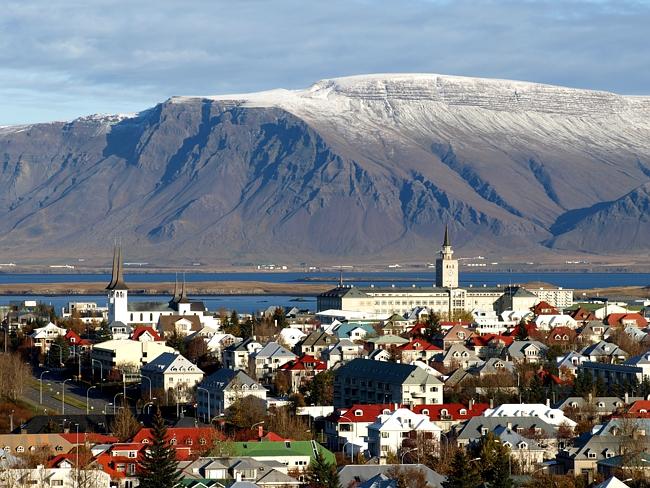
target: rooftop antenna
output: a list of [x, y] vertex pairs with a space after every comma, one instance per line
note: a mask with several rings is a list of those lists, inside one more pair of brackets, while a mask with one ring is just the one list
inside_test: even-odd
[[339, 285], [338, 283], [339, 288], [342, 288], [343, 286], [343, 271], [342, 267], [340, 267], [339, 274]]

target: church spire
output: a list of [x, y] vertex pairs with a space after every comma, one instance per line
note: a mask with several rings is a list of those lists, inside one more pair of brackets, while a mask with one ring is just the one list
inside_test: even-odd
[[175, 278], [174, 290], [172, 299], [170, 300], [170, 304], [172, 304], [177, 303], [179, 299], [178, 286], [178, 273], [176, 273]]
[[116, 244], [114, 248], [114, 253], [112, 267], [111, 280], [109, 284], [106, 288], [108, 290], [127, 290], [128, 288], [124, 282], [123, 273], [123, 268], [121, 247]]
[[446, 223], [445, 228], [444, 238], [443, 247], [446, 247], [451, 246], [449, 238], [448, 230], [448, 226]]
[[183, 273], [183, 281], [182, 281], [180, 294], [178, 298], [177, 303], [188, 303], [189, 301], [186, 294], [186, 287], [185, 289], [186, 284], [185, 273]]

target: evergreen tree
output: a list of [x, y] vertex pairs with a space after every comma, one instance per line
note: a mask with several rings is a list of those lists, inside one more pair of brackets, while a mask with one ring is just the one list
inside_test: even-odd
[[46, 362], [48, 366], [57, 368], [63, 366], [68, 359], [70, 355], [70, 349], [66, 340], [63, 336], [57, 336], [51, 344], [47, 354]]
[[339, 477], [334, 463], [330, 463], [326, 461], [321, 451], [318, 449], [307, 470], [307, 477], [306, 479], [308, 488], [339, 488]]
[[513, 483], [510, 474], [510, 463], [509, 465], [510, 450], [500, 442], [500, 440], [491, 432], [481, 439], [476, 454], [480, 458], [481, 470], [481, 476], [490, 488], [513, 488]]
[[527, 324], [523, 320], [518, 324], [517, 328], [516, 339], [518, 341], [524, 341], [528, 339], [528, 333], [525, 325]]
[[150, 446], [147, 450], [140, 464], [139, 485], [142, 488], [173, 488], [179, 485], [182, 478], [176, 458], [175, 448], [171, 447], [166, 439], [167, 429], [163, 419], [159, 408], [157, 408], [153, 421], [153, 425], [151, 430], [152, 436], [152, 441]]
[[447, 478], [442, 484], [443, 488], [478, 488], [482, 482], [481, 477], [476, 468], [476, 464], [471, 461], [465, 450], [461, 448], [457, 450], [452, 461], [450, 472], [448, 473]]

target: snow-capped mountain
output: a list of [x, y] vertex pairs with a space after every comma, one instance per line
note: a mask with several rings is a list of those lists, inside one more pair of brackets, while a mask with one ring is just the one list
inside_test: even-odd
[[[650, 99], [522, 82], [420, 74], [386, 74], [323, 80], [302, 91], [277, 90], [243, 95], [203, 97], [175, 97], [137, 115], [83, 117], [72, 122], [1, 128], [2, 172], [0, 246], [11, 257], [106, 253], [113, 236], [119, 236], [136, 256], [183, 260], [200, 256], [205, 261], [243, 261], [255, 258], [328, 259], [341, 256], [369, 261], [398, 256], [411, 260], [432, 259], [445, 223], [449, 222], [457, 245], [466, 249], [504, 254], [545, 253], [551, 250], [643, 253], [650, 246], [646, 238], [619, 244], [620, 226], [609, 236], [612, 218], [620, 219], [630, 206], [617, 203], [650, 181]], [[643, 212], [630, 211], [625, 226], [644, 226]], [[593, 217], [606, 204], [611, 212]]]

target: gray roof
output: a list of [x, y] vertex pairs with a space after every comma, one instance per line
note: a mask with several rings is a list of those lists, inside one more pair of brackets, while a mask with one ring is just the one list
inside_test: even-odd
[[228, 351], [233, 352], [239, 351], [248, 352], [248, 348], [247, 346], [252, 343], [255, 342], [253, 338], [248, 338], [238, 343], [235, 343], [225, 348], [224, 351]]
[[536, 441], [530, 438], [528, 438], [510, 429], [506, 426], [499, 426], [492, 431], [500, 438], [503, 443], [509, 443], [512, 451], [520, 450], [519, 445], [524, 441], [527, 445], [527, 447], [523, 449], [534, 450], [544, 450], [544, 448]]
[[606, 357], [615, 356], [627, 356], [627, 353], [615, 344], [603, 341], [600, 341], [596, 343], [587, 346], [580, 351], [581, 354], [588, 356]]
[[301, 346], [311, 346], [320, 345], [325, 346], [330, 344], [334, 344], [339, 340], [334, 336], [327, 333], [323, 330], [319, 329], [312, 332], [303, 339], [299, 344]]
[[367, 295], [358, 289], [360, 288], [349, 286], [340, 286], [327, 291], [320, 294], [319, 297], [330, 297], [339, 298], [346, 297], [350, 298], [359, 297], [367, 297]]
[[276, 342], [269, 342], [260, 350], [253, 355], [257, 358], [269, 358], [273, 357], [278, 358], [286, 358], [290, 360], [296, 357], [296, 355], [278, 343]]
[[366, 379], [396, 384], [441, 384], [441, 381], [421, 368], [413, 365], [383, 361], [377, 361], [361, 358], [356, 358], [336, 370], [335, 376], [347, 375], [362, 379]]
[[127, 305], [128, 311], [135, 312], [173, 312], [176, 310], [169, 306], [167, 302], [135, 301], [129, 301]]
[[621, 398], [614, 396], [593, 397], [591, 401], [580, 396], [573, 397], [570, 397], [559, 403], [554, 407], [563, 410], [569, 407], [572, 407], [574, 403], [577, 408], [581, 408], [591, 403], [596, 412], [601, 413], [611, 413], [619, 407], [623, 406], [625, 402]]
[[[362, 482], [370, 480], [380, 474], [384, 474], [396, 465], [373, 465], [368, 464], [364, 465], [347, 465], [342, 467], [339, 471], [339, 487], [346, 488], [355, 482]], [[426, 474], [427, 487], [437, 488], [441, 487], [446, 478], [433, 470], [422, 464], [413, 464], [401, 467], [421, 470]]]
[[526, 341], [514, 341], [507, 349], [509, 356], [514, 359], [522, 359], [526, 357], [523, 351], [527, 346], [531, 345], [535, 345], [542, 352], [547, 351], [548, 347], [542, 343], [538, 341], [532, 340]]
[[[498, 358], [489, 358], [483, 364], [479, 365], [474, 368], [479, 374], [494, 374], [501, 373], [505, 372], [514, 373], [515, 369], [514, 364], [510, 361]], [[496, 367], [497, 364], [502, 364], [502, 367]]]
[[262, 389], [262, 387], [242, 370], [234, 370], [226, 368], [223, 368], [218, 370], [203, 380], [200, 384], [201, 387], [209, 389], [212, 388], [220, 390], [229, 389], [233, 385], [244, 385], [249, 386], [257, 385], [258, 389]]

